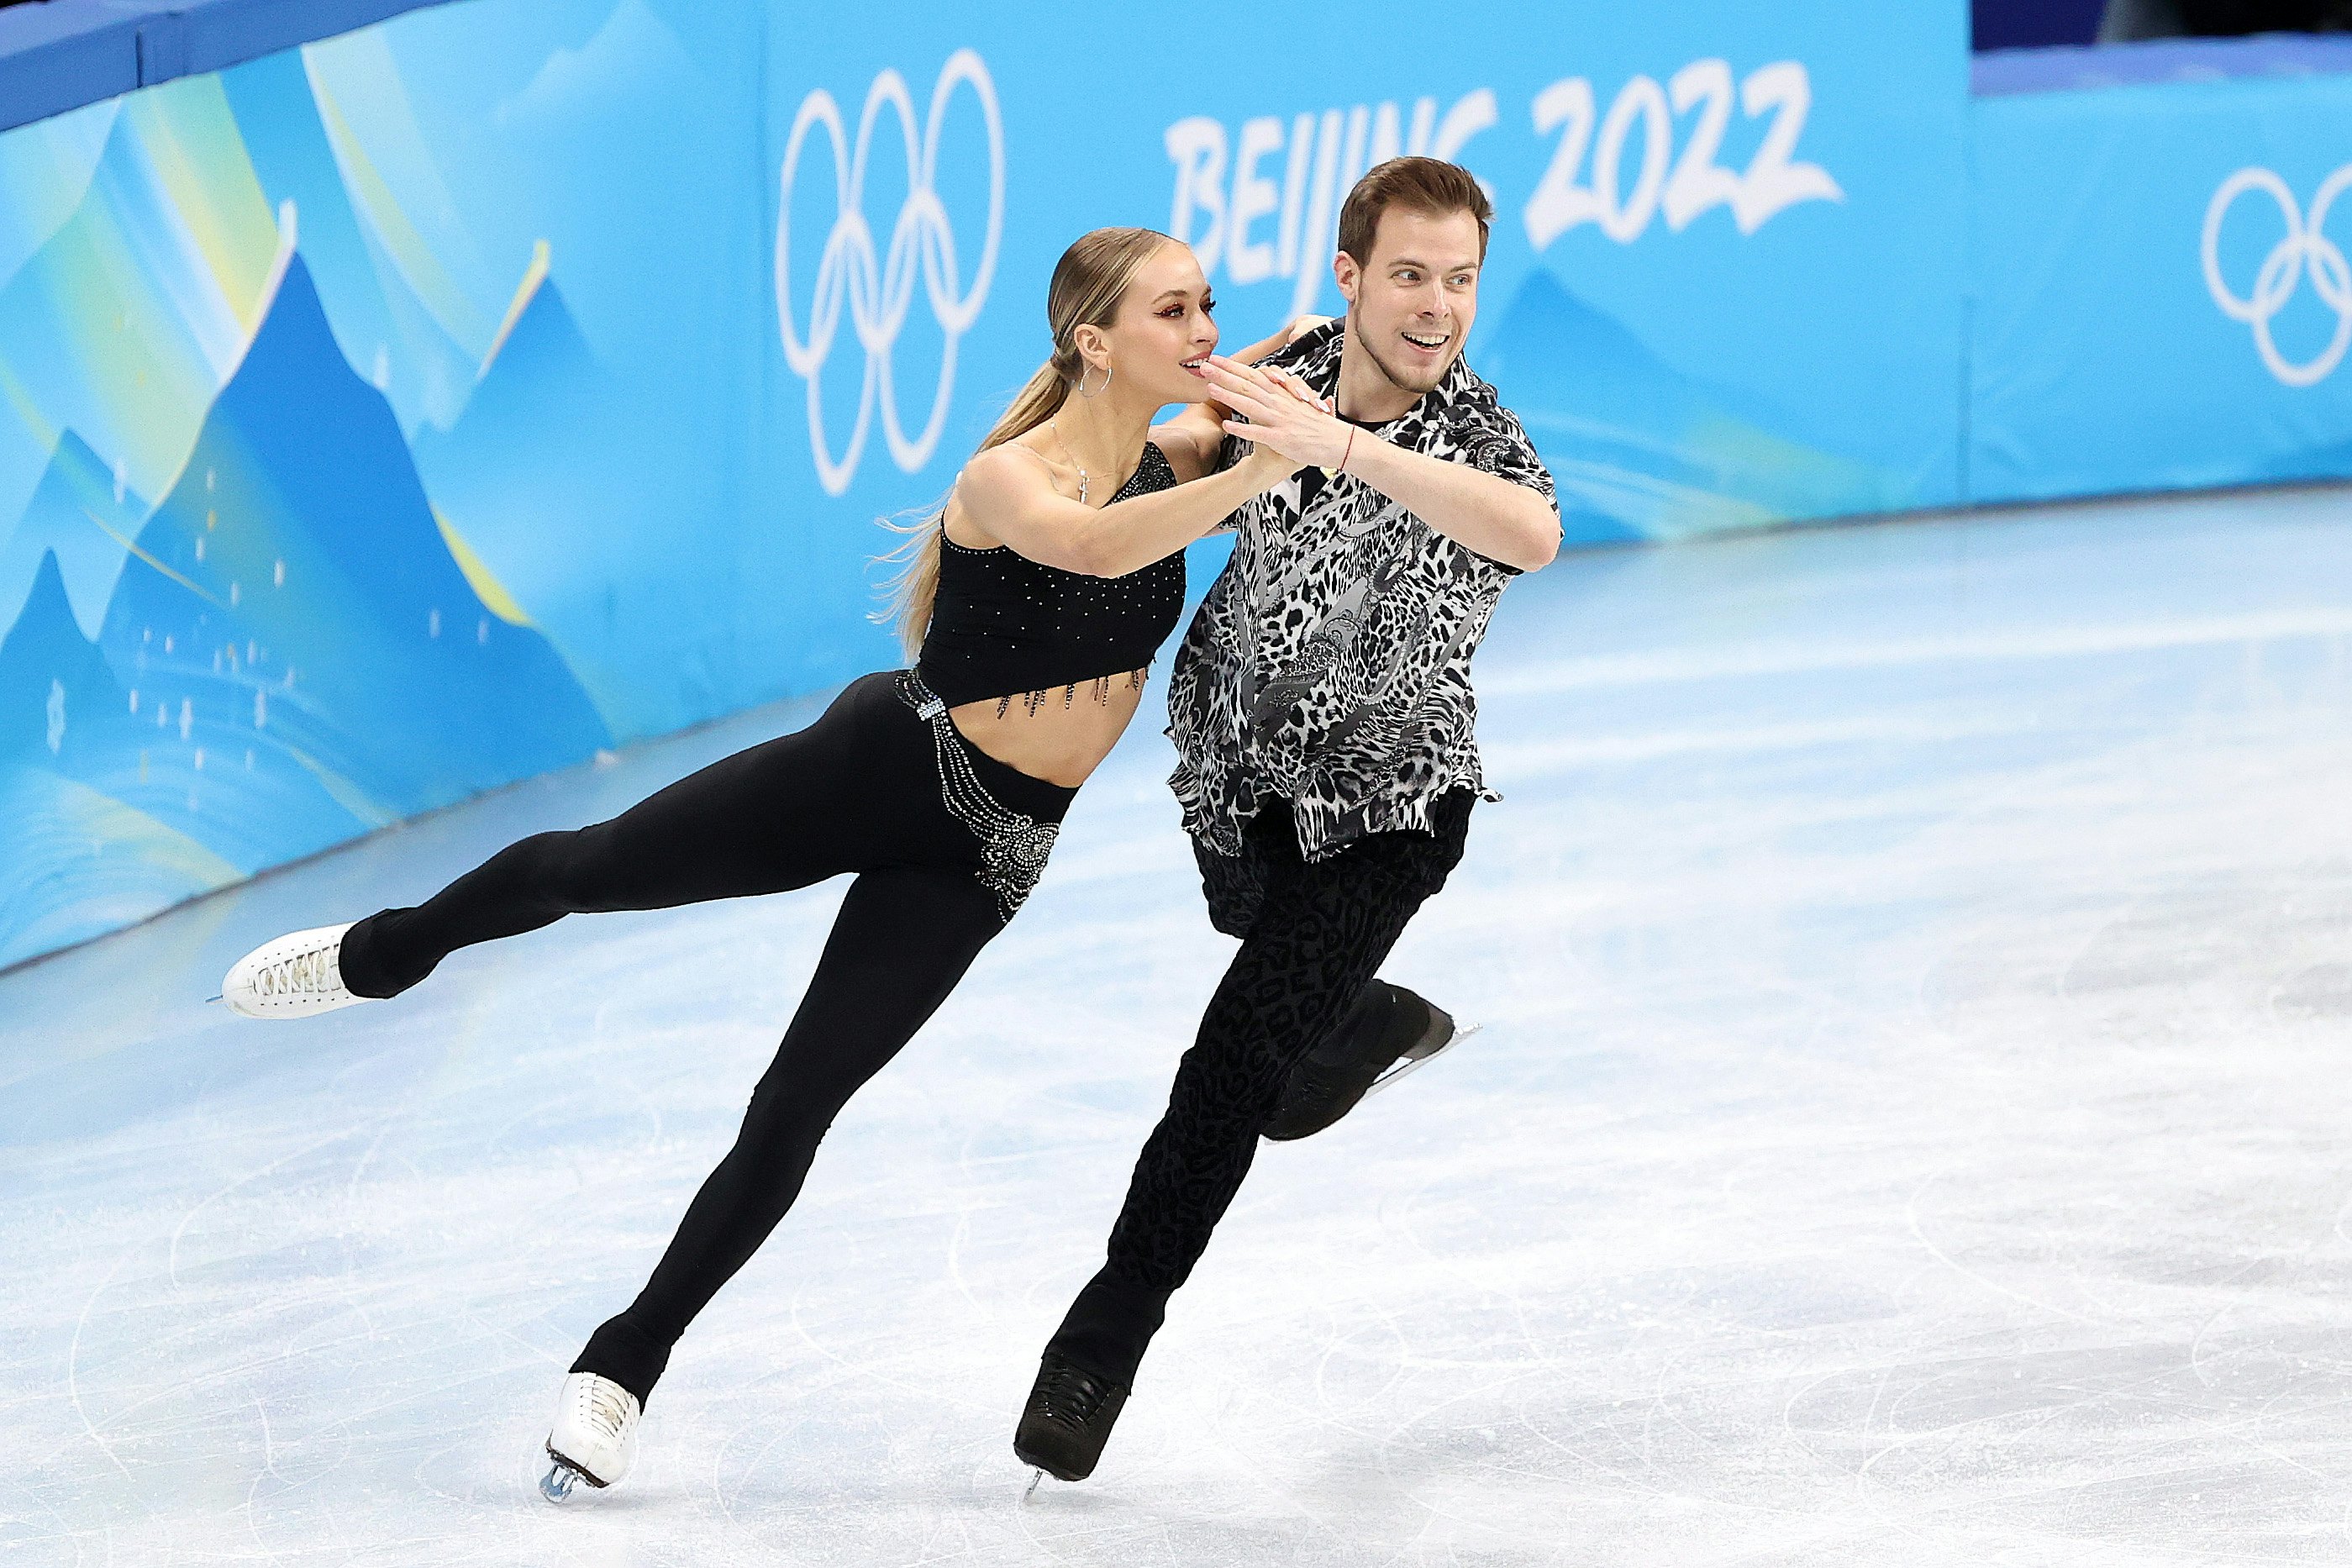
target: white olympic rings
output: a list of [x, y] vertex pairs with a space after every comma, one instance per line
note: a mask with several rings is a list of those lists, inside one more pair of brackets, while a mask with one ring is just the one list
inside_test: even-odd
[[[892, 68], [874, 80], [861, 112], [853, 155], [837, 101], [823, 88], [810, 92], [799, 107], [783, 155], [773, 275], [784, 355], [790, 368], [805, 380], [812, 450], [820, 484], [831, 496], [844, 493], [855, 476], [877, 403], [890, 455], [902, 470], [913, 473], [929, 459], [946, 424], [960, 338], [975, 325], [998, 258], [1003, 215], [1004, 158], [1003, 126], [992, 81], [979, 54], [966, 47], [949, 58], [937, 82], [919, 145], [915, 112], [905, 79]], [[985, 239], [969, 289], [961, 287], [954, 237], [934, 184], [941, 129], [951, 93], [959, 82], [971, 86], [985, 120], [991, 179]], [[814, 126], [822, 126], [832, 141], [838, 210], [817, 265], [807, 339], [796, 330], [792, 300], [790, 255], [793, 186], [804, 141]], [[913, 300], [918, 263], [929, 302], [944, 337], [938, 385], [928, 418], [918, 435], [909, 439], [899, 421], [893, 385], [892, 352]], [[909, 189], [881, 258], [861, 205], [872, 133], [885, 105], [896, 110], [902, 131]], [[865, 360], [856, 420], [843, 457], [833, 458], [824, 426], [820, 380], [846, 308]]]
[[[2352, 163], [2333, 172], [2318, 188], [2306, 217], [2283, 179], [2272, 170], [2252, 165], [2236, 171], [2218, 188], [2208, 207], [2202, 232], [2201, 255], [2205, 281], [2217, 305], [2231, 319], [2251, 324], [2263, 363], [2276, 379], [2292, 387], [2309, 387], [2332, 374], [2352, 344], [2352, 269], [2343, 250], [2322, 232], [2333, 205], [2352, 184]], [[2218, 252], [2221, 226], [2236, 198], [2250, 190], [2259, 190], [2273, 197], [2285, 221], [2285, 234], [2263, 261], [2251, 293], [2241, 299], [2221, 278]], [[2288, 360], [2276, 347], [2271, 324], [2294, 294], [2307, 268], [2319, 300], [2337, 314], [2333, 338], [2315, 358], [2298, 363]]]

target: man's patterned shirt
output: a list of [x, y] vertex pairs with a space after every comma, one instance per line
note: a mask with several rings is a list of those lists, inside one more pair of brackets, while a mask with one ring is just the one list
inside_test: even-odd
[[[1517, 571], [1463, 547], [1349, 473], [1334, 473], [1300, 502], [1309, 470], [1255, 498], [1233, 515], [1236, 548], [1189, 629], [1172, 668], [1169, 731], [1181, 759], [1171, 780], [1188, 831], [1213, 851], [1238, 856], [1243, 830], [1266, 795], [1289, 801], [1302, 853], [1318, 859], [1362, 833], [1429, 826], [1429, 807], [1451, 789], [1486, 789], [1475, 741], [1471, 661], [1498, 596]], [[1401, 417], [1366, 432], [1418, 453], [1470, 465], [1538, 491], [1558, 509], [1552, 480], [1518, 422], [1458, 357], [1439, 384]], [[1263, 363], [1292, 371], [1322, 396], [1336, 393], [1345, 328], [1338, 321], [1303, 336]], [[1229, 438], [1223, 462], [1238, 460], [1240, 444]]]

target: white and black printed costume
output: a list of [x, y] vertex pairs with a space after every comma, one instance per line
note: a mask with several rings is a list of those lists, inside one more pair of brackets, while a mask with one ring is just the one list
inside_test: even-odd
[[[1363, 833], [1430, 826], [1430, 806], [1450, 790], [1485, 788], [1475, 742], [1471, 660], [1499, 595], [1517, 570], [1479, 555], [1433, 530], [1358, 477], [1309, 470], [1251, 500], [1233, 520], [1239, 532], [1233, 557], [1196, 615], [1173, 668], [1170, 730], [1181, 759], [1172, 780], [1189, 833], [1218, 853], [1240, 855], [1243, 827], [1265, 795], [1289, 801], [1301, 849], [1313, 860]], [[1556, 503], [1552, 480], [1520, 426], [1489, 386], [1457, 358], [1441, 383], [1402, 417], [1365, 430], [1406, 449], [1475, 467], [1532, 489]], [[1306, 335], [1265, 363], [1292, 371], [1320, 395], [1331, 396], [1338, 383], [1344, 330], [1336, 322]], [[1226, 463], [1237, 459], [1239, 441], [1227, 441]]]
[[[1472, 804], [1485, 789], [1474, 739], [1470, 659], [1513, 569], [1466, 550], [1353, 476], [1308, 470], [1236, 511], [1237, 546], [1186, 635], [1171, 682], [1171, 731], [1182, 759], [1172, 781], [1192, 837], [1213, 924], [1243, 940], [1176, 1074], [1168, 1109], [1141, 1152], [1101, 1270], [1080, 1293], [1046, 1352], [1114, 1386], [1129, 1386], [1171, 1293], [1184, 1282], [1240, 1184], [1298, 1058], [1343, 1028], [1406, 923], [1461, 858]], [[1365, 432], [1412, 450], [1477, 467], [1554, 498], [1550, 477], [1496, 393], [1459, 361], [1405, 416]], [[1328, 397], [1337, 387], [1344, 328], [1334, 322], [1271, 357]]]

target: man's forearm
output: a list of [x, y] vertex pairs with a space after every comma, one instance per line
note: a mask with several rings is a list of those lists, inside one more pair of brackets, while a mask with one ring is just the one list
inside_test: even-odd
[[1536, 570], [1549, 563], [1557, 554], [1561, 531], [1557, 513], [1538, 491], [1472, 467], [1408, 450], [1360, 430], [1345, 456], [1344, 469], [1412, 511], [1436, 531], [1484, 557], [1522, 570]]

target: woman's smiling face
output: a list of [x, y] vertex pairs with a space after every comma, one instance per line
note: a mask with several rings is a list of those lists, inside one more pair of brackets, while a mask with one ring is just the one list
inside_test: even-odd
[[1081, 327], [1078, 343], [1091, 363], [1108, 363], [1113, 374], [1137, 392], [1153, 394], [1157, 405], [1206, 401], [1212, 390], [1200, 371], [1201, 362], [1215, 350], [1219, 341], [1210, 286], [1189, 246], [1170, 242], [1139, 267], [1122, 296], [1110, 328]]

